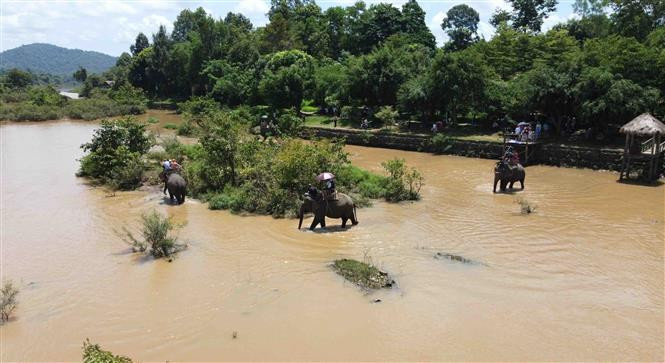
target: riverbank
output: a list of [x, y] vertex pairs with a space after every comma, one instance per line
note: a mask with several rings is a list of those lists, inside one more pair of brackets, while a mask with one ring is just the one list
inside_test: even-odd
[[[446, 139], [446, 147], [442, 148], [432, 143], [432, 137], [428, 135], [387, 132], [381, 130], [375, 131], [367, 131], [351, 129], [305, 126], [299, 136], [305, 139], [322, 138], [344, 138], [347, 144], [412, 151], [431, 152], [445, 154], [487, 159], [499, 159], [503, 152], [503, 144], [498, 142], [469, 140], [450, 138]], [[619, 171], [621, 167], [622, 155], [622, 149], [566, 145], [550, 143], [536, 145], [533, 156], [529, 159], [531, 165], [536, 164], [542, 164], [554, 166], [587, 168], [597, 170], [604, 170]]]

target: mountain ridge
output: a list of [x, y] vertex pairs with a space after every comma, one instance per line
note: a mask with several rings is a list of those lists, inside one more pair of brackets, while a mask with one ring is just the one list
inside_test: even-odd
[[103, 72], [114, 66], [117, 58], [100, 52], [66, 48], [47, 43], [33, 43], [6, 50], [0, 53], [0, 69], [7, 69], [16, 68], [40, 73], [44, 73], [61, 76], [70, 77], [80, 66], [85, 67], [89, 74]]

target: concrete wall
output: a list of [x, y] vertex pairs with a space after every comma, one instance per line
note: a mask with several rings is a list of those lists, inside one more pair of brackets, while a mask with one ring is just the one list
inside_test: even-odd
[[[395, 134], [376, 131], [363, 131], [337, 128], [307, 127], [301, 133], [301, 137], [306, 139], [315, 138], [345, 138], [347, 144], [415, 151], [432, 152], [435, 151], [430, 142], [431, 137], [426, 135], [413, 135]], [[558, 166], [571, 167], [581, 167], [595, 169], [602, 169], [619, 171], [621, 166], [622, 150], [596, 148], [551, 144], [540, 144], [534, 158], [536, 163]], [[503, 144], [494, 142], [470, 141], [451, 139], [450, 143], [451, 147], [441, 153], [481, 158], [496, 159], [501, 157], [503, 150]]]

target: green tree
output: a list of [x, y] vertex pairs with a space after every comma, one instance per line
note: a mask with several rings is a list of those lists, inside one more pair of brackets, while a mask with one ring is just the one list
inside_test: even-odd
[[649, 33], [658, 27], [665, 26], [665, 2], [661, 0], [609, 0], [612, 11], [611, 17], [614, 23], [615, 31], [618, 33], [628, 37], [632, 36], [639, 40], [644, 40]]
[[206, 131], [204, 135], [201, 139], [201, 144], [204, 155], [205, 167], [201, 171], [201, 177], [208, 185], [214, 189], [221, 190], [228, 182], [232, 185], [237, 185], [237, 173], [240, 155], [238, 151], [240, 147], [243, 136], [243, 132], [240, 124], [231, 119], [228, 113], [215, 113], [209, 119], [205, 127]]
[[490, 19], [490, 24], [497, 28], [502, 24], [509, 25], [510, 21], [511, 21], [512, 17], [511, 13], [503, 9], [499, 8], [496, 8]]
[[259, 86], [260, 93], [269, 104], [276, 108], [286, 108], [293, 107], [299, 112], [303, 100], [312, 83], [314, 67], [313, 58], [304, 52], [297, 50], [289, 50], [275, 53], [269, 56]]
[[512, 19], [514, 28], [526, 31], [539, 32], [541, 28], [544, 19], [547, 18], [548, 14], [556, 10], [557, 0], [507, 0], [513, 7]]
[[4, 82], [11, 88], [23, 88], [33, 83], [33, 77], [30, 73], [14, 68], [6, 73], [4, 77]]
[[146, 35], [140, 32], [137, 36], [134, 44], [130, 46], [130, 50], [133, 56], [139, 55], [138, 54], [142, 51], [150, 46], [149, 43], [148, 39]]
[[403, 31], [407, 36], [410, 42], [421, 44], [431, 49], [436, 49], [436, 42], [434, 37], [430, 30], [427, 26], [425, 20], [425, 12], [415, 0], [408, 0], [402, 7]]
[[79, 68], [75, 73], [74, 71], [73, 77], [76, 81], [80, 82], [84, 82], [87, 78], [87, 70], [84, 68], [79, 66]]
[[447, 32], [450, 39], [449, 47], [454, 50], [460, 50], [465, 48], [474, 42], [478, 40], [477, 32], [479, 20], [479, 15], [477, 11], [466, 5], [457, 5], [448, 10], [447, 16], [443, 21], [441, 25], [442, 29]]

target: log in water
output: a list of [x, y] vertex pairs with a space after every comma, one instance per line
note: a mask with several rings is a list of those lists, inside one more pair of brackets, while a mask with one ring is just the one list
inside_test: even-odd
[[[109, 193], [74, 176], [82, 153], [78, 146], [89, 140], [95, 125], [89, 123], [51, 122], [2, 125], [2, 146], [2, 277], [12, 279], [21, 289], [15, 319], [2, 326], [1, 360], [78, 360], [85, 337], [114, 352], [145, 360], [663, 360], [663, 292], [664, 188], [618, 184], [616, 173], [537, 166], [527, 168], [526, 191], [509, 194], [492, 194], [492, 161], [347, 146], [355, 164], [378, 171], [383, 160], [399, 156], [422, 171], [426, 179], [421, 202], [394, 204], [381, 202], [357, 212], [361, 224], [343, 232], [333, 220], [327, 232], [314, 233], [297, 230], [297, 220], [236, 216], [224, 211], [212, 211], [192, 198], [180, 206], [169, 206], [159, 190]], [[179, 236], [191, 245], [171, 263], [143, 259], [131, 254], [120, 236], [122, 226], [137, 227], [140, 214], [153, 208], [187, 223]], [[398, 288], [366, 294], [334, 273], [328, 265], [337, 258], [363, 259], [365, 255], [400, 282]], [[536, 213], [523, 217], [515, 200], [519, 196], [538, 206]], [[449, 263], [432, 257], [438, 253], [462, 256], [479, 264]]]

